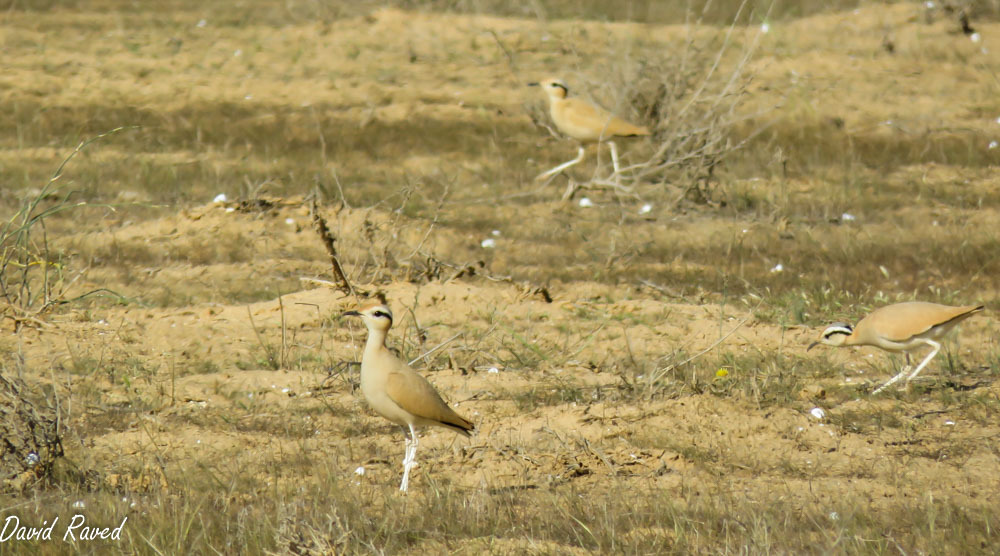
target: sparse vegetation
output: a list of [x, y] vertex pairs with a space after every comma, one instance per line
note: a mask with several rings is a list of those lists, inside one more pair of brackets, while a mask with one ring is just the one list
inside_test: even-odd
[[[0, 340], [5, 382], [30, 385], [33, 407], [59, 406], [30, 437], [46, 447], [44, 480], [25, 466], [24, 442], [8, 451], [0, 507], [32, 525], [82, 512], [96, 525], [127, 524], [120, 542], [0, 544], [16, 553], [461, 553], [984, 553], [999, 545], [994, 488], [1000, 457], [993, 445], [1000, 402], [995, 293], [1000, 289], [1000, 197], [996, 168], [1000, 161], [1000, 59], [992, 54], [999, 31], [995, 0], [965, 3], [771, 2], [548, 2], [519, 6], [504, 2], [251, 0], [247, 3], [0, 0], [5, 65], [0, 106], [0, 295], [16, 333]], [[359, 293], [386, 292], [398, 319], [390, 344], [480, 428], [471, 441], [429, 431], [421, 440], [421, 456], [407, 498], [396, 495], [402, 434], [367, 409], [356, 389], [364, 331], [338, 317], [357, 300], [316, 280], [338, 283], [332, 264]], [[561, 72], [571, 85], [621, 114], [656, 125], [658, 136], [621, 145], [625, 188], [589, 190], [561, 203], [563, 184], [534, 184], [533, 176], [575, 149], [532, 125], [530, 107], [539, 98], [524, 83]], [[951, 304], [987, 304], [909, 389], [869, 396], [904, 360], [866, 349], [804, 352], [820, 326], [836, 320], [852, 322], [879, 305], [917, 298]], [[569, 172], [578, 182], [596, 175], [593, 156]], [[81, 142], [122, 126], [139, 126], [73, 151]], [[318, 240], [313, 218], [322, 219], [335, 250]], [[662, 167], [687, 147], [691, 165]], [[960, 27], [963, 8], [979, 43]], [[78, 298], [98, 289], [121, 295]]]

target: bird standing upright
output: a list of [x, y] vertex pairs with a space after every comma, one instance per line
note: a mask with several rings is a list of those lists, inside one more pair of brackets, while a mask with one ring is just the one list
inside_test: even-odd
[[984, 309], [982, 305], [956, 307], [925, 302], [904, 302], [879, 308], [865, 317], [854, 327], [844, 323], [834, 323], [824, 330], [819, 340], [809, 345], [808, 350], [819, 344], [823, 344], [837, 347], [870, 345], [892, 352], [902, 352], [906, 354], [907, 366], [899, 373], [872, 393], [877, 394], [903, 377], [910, 369], [910, 352], [924, 346], [931, 346], [932, 350], [907, 378], [907, 382], [915, 378], [936, 355], [942, 346], [938, 341], [961, 321]]
[[537, 83], [529, 83], [529, 86], [540, 86], [546, 94], [549, 102], [550, 115], [554, 124], [559, 131], [581, 143], [577, 158], [562, 164], [537, 176], [537, 180], [545, 179], [582, 161], [586, 150], [583, 144], [607, 142], [611, 152], [613, 165], [616, 175], [620, 171], [616, 147], [611, 138], [616, 137], [649, 136], [650, 132], [647, 127], [635, 125], [615, 116], [609, 112], [584, 100], [577, 98], [568, 98], [568, 87], [561, 79], [550, 78]]
[[385, 344], [386, 336], [393, 322], [391, 310], [383, 304], [376, 302], [364, 306], [357, 310], [347, 311], [344, 316], [360, 316], [367, 328], [368, 334], [361, 362], [361, 391], [370, 406], [383, 417], [401, 426], [408, 435], [406, 439], [406, 451], [403, 462], [404, 468], [400, 491], [407, 492], [409, 473], [415, 462], [415, 455], [418, 444], [416, 426], [440, 426], [468, 436], [474, 428], [474, 424], [460, 416], [447, 405], [428, 381], [388, 350]]

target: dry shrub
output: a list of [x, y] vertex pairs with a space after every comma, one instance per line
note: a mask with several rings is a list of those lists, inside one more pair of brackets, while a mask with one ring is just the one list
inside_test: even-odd
[[[714, 175], [720, 164], [742, 147], [756, 133], [744, 134], [735, 140], [734, 129], [750, 117], [741, 110], [753, 77], [750, 62], [756, 49], [759, 32], [756, 28], [737, 28], [731, 25], [724, 33], [702, 40], [690, 35], [674, 49], [641, 55], [620, 79], [631, 84], [628, 104], [653, 131], [651, 156], [621, 170], [632, 184], [648, 183], [675, 190], [678, 201], [685, 198], [694, 202], [714, 204], [726, 200]], [[736, 33], [749, 37], [745, 42], [736, 41]]]
[[22, 380], [0, 374], [0, 486], [0, 490], [7, 492], [19, 492], [29, 487], [51, 482], [54, 462], [64, 454], [59, 429], [60, 417], [57, 403], [47, 396], [36, 395]]

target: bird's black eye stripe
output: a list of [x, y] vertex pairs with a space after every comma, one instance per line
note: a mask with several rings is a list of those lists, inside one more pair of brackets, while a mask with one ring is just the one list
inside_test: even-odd
[[842, 334], [846, 336], [853, 334], [853, 328], [847, 325], [835, 325], [829, 328], [824, 335], [824, 339], [828, 339], [838, 334]]
[[383, 311], [379, 310], [374, 312], [371, 314], [375, 317], [387, 318], [392, 321], [391, 315], [390, 315]]

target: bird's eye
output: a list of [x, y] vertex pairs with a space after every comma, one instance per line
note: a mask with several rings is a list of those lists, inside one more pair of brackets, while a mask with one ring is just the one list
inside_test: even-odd
[[379, 318], [391, 318], [388, 314], [382, 311], [375, 311], [374, 313], [373, 311], [373, 316]]

